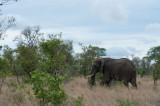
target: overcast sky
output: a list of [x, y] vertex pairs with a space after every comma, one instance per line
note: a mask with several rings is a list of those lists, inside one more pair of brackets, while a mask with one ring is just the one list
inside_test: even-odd
[[19, 0], [18, 2], [13, 4], [2, 7], [3, 14], [5, 15], [14, 16], [16, 19], [16, 26], [5, 33], [8, 35], [3, 41], [0, 41], [0, 45], [8, 44], [11, 47], [15, 47], [15, 43], [13, 43], [14, 37], [18, 35], [23, 30], [25, 26], [29, 26], [40, 25], [41, 29], [41, 32], [50, 33], [54, 33], [52, 34], [63, 32], [62, 38], [73, 40], [74, 44], [74, 48], [75, 52], [81, 52], [80, 48], [78, 45], [78, 41], [86, 45], [92, 45], [102, 47], [107, 49], [107, 55], [114, 58], [128, 57], [132, 54], [141, 57], [145, 56], [148, 50], [152, 47], [160, 45], [160, 0]]

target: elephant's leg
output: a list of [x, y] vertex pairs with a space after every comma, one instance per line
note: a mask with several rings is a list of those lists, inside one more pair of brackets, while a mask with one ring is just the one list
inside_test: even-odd
[[110, 86], [110, 82], [112, 81], [108, 80], [110, 81], [106, 81], [107, 86]]
[[111, 81], [110, 73], [106, 72], [105, 72], [103, 76], [104, 84], [108, 84], [106, 85], [109, 86]]
[[104, 81], [107, 85], [108, 86], [110, 86], [111, 79], [109, 78], [105, 78]]
[[130, 83], [133, 84], [131, 85], [137, 89], [136, 78], [133, 78]]
[[102, 86], [103, 86], [105, 82], [104, 83], [104, 79], [103, 78], [100, 84]]
[[100, 84], [102, 87], [105, 83], [105, 79], [103, 74], [103, 78], [101, 82], [100, 83]]
[[124, 84], [127, 88], [128, 86], [129, 81], [128, 83], [128, 81], [124, 81]]

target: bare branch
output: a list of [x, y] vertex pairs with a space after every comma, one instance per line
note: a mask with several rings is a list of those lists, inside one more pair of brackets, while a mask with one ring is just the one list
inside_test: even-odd
[[0, 6], [13, 4], [14, 3], [18, 1], [16, 0], [1, 0], [0, 5]]
[[15, 22], [15, 18], [13, 17], [9, 17], [5, 16], [4, 18], [1, 18], [0, 25], [0, 38], [3, 39], [2, 35], [7, 31], [5, 30], [7, 30], [11, 27], [15, 25], [14, 22]]
[[33, 27], [27, 27], [20, 33], [22, 34], [18, 36], [13, 40], [17, 42], [17, 46], [24, 45], [31, 48], [36, 45], [37, 45], [38, 41], [39, 43], [39, 37], [43, 34], [39, 33], [40, 27], [39, 26], [35, 26]]

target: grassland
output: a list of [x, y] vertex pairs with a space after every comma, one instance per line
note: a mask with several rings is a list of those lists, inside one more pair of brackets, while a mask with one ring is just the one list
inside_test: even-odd
[[[160, 81], [158, 81], [158, 85], [156, 89], [153, 89], [153, 81], [151, 77], [137, 78], [138, 89], [133, 88], [130, 84], [129, 89], [120, 84], [119, 84], [115, 86], [108, 87], [104, 86], [99, 86], [98, 84], [91, 89], [88, 83], [88, 80], [82, 77], [76, 77], [78, 78], [73, 78], [69, 81], [64, 83], [62, 87], [65, 89], [67, 96], [68, 94], [67, 100], [60, 106], [74, 106], [78, 105], [87, 106], [118, 106], [120, 103], [116, 100], [127, 101], [132, 102], [137, 104], [140, 106], [160, 106]], [[0, 98], [0, 106], [39, 106], [41, 102], [37, 99], [36, 99], [31, 89], [31, 86], [23, 87], [15, 87], [14, 83], [16, 82], [16, 78], [14, 77], [10, 77], [6, 79], [1, 91]]]

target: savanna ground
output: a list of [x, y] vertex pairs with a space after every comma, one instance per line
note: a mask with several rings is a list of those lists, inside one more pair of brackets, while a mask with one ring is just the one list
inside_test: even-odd
[[[109, 87], [103, 86], [103, 87], [98, 85], [98, 84], [90, 89], [90, 87], [86, 78], [80, 77], [76, 77], [78, 78], [73, 78], [69, 81], [64, 83], [62, 87], [64, 88], [67, 95], [67, 100], [62, 104], [60, 106], [110, 106], [118, 106], [120, 103], [116, 100], [133, 102], [134, 105], [138, 104], [138, 106], [160, 106], [160, 81], [158, 81], [158, 85], [156, 89], [153, 89], [153, 81], [151, 77], [137, 78], [138, 89], [132, 88], [130, 84], [129, 89], [120, 84]], [[18, 87], [14, 85], [16, 81], [17, 82], [15, 77], [8, 77], [5, 81], [4, 86], [3, 84], [0, 96], [0, 106], [39, 106], [41, 102], [37, 99], [36, 99], [31, 89], [31, 86], [23, 87]]]

